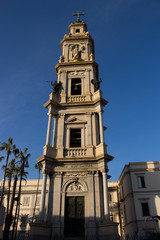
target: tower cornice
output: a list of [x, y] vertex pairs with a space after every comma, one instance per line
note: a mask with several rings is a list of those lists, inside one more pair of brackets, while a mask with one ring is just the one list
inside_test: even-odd
[[63, 66], [64, 68], [64, 66], [67, 67], [71, 67], [72, 66], [73, 67], [78, 65], [79, 66], [84, 65], [82, 66], [87, 65], [94, 65], [97, 69], [98, 71], [98, 64], [94, 61], [78, 61], [76, 62], [65, 62], [59, 63], [55, 66], [56, 72], [57, 74], [59, 69], [59, 68]]
[[65, 34], [63, 39], [62, 39], [60, 43], [61, 43], [61, 48], [62, 46], [64, 41], [66, 41], [70, 40], [68, 41], [73, 40], [82, 40], [87, 39], [91, 40], [91, 41], [94, 45], [94, 41], [90, 34], [88, 32], [82, 35], [82, 34], [73, 35], [69, 34]]

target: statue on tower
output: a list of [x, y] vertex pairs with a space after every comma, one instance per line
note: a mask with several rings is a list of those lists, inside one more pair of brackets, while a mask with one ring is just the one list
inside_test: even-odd
[[91, 82], [93, 85], [94, 83], [94, 91], [96, 91], [100, 88], [100, 84], [102, 81], [101, 77], [100, 79], [94, 80], [96, 79], [92, 79]]
[[58, 94], [60, 89], [61, 89], [62, 85], [62, 83], [60, 80], [58, 84], [57, 82], [56, 79], [53, 83], [53, 81], [48, 81], [46, 82], [50, 82], [53, 87], [53, 92], [54, 94]]

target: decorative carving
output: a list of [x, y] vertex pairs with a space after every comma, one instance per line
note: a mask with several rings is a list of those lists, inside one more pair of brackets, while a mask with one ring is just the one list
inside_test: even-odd
[[77, 178], [78, 179], [80, 177], [88, 176], [88, 172], [86, 172], [76, 173], [78, 172], [74, 173], [66, 172], [65, 174], [64, 172], [64, 176], [73, 178]]
[[64, 57], [65, 56], [61, 55], [59, 60], [59, 64], [60, 63], [64, 62]]
[[92, 52], [89, 57], [90, 62], [91, 61], [94, 61], [95, 59], [94, 54]]
[[77, 192], [82, 191], [80, 192], [84, 191], [84, 188], [77, 180], [73, 182], [67, 187], [66, 191], [69, 192], [74, 192], [72, 191]]
[[82, 69], [81, 71], [77, 71], [71, 72], [70, 71], [69, 76], [76, 76], [74, 75], [79, 76], [84, 76], [85, 74], [85, 73]]

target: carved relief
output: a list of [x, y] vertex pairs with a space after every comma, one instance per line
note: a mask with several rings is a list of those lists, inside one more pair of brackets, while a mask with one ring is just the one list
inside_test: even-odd
[[75, 178], [81, 177], [88, 176], [88, 172], [75, 173], [71, 173], [67, 172], [68, 173], [64, 173], [64, 176], [73, 178], [77, 177]]
[[79, 182], [75, 181], [76, 182], [72, 182], [68, 187], [67, 185], [66, 191], [69, 192], [80, 192], [84, 191], [84, 188]]
[[67, 75], [70, 77], [75, 76], [85, 76], [86, 75], [85, 71], [73, 71], [75, 72], [71, 72]]
[[79, 44], [71, 45], [70, 48], [72, 55], [71, 56], [73, 60], [77, 60], [77, 61], [81, 59], [81, 53], [85, 51], [86, 47], [85, 48], [84, 44], [80, 43], [82, 44]]

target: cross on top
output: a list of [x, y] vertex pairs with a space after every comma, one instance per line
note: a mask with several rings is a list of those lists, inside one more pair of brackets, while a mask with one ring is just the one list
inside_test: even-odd
[[77, 18], [76, 22], [80, 22], [80, 17], [79, 16], [81, 15], [85, 15], [85, 13], [80, 13], [78, 10], [76, 14], [72, 14], [72, 16], [77, 16]]

